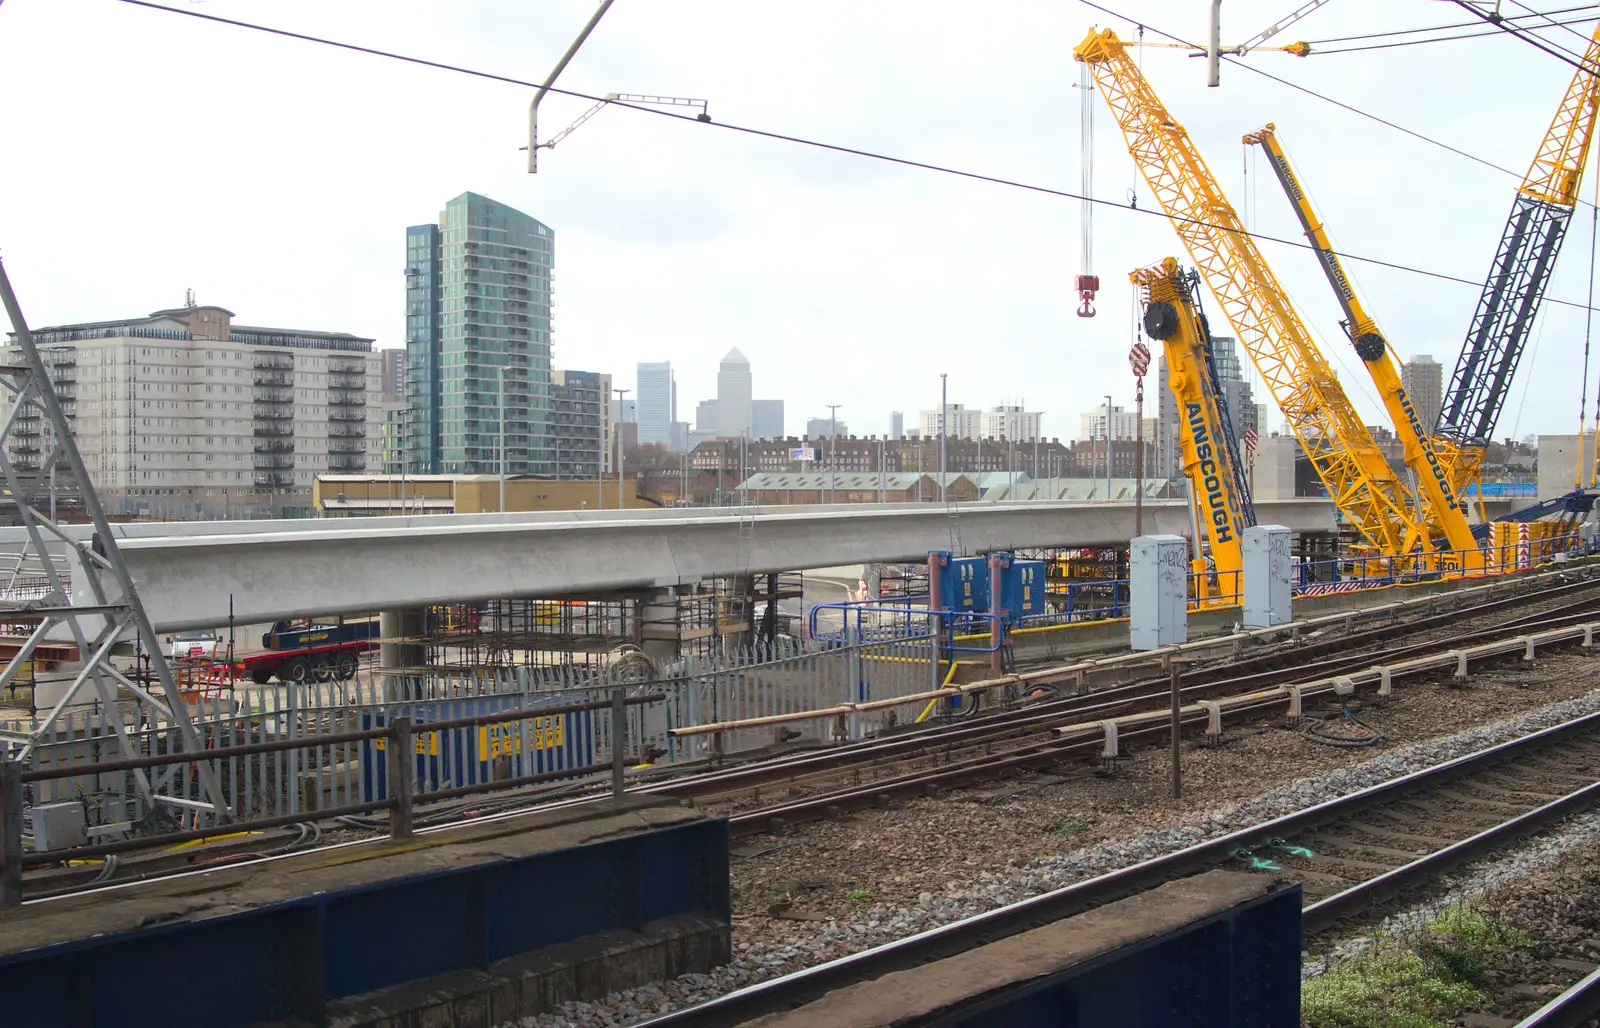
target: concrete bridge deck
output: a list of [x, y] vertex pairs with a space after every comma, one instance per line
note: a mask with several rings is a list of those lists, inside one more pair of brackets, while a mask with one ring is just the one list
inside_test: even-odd
[[[162, 632], [226, 624], [230, 605], [239, 624], [313, 615], [347, 614], [507, 597], [559, 597], [690, 584], [718, 575], [788, 571], [876, 561], [920, 561], [931, 549], [965, 551], [1125, 544], [1134, 533], [1135, 509], [1131, 503], [1021, 502], [946, 506], [919, 504], [765, 507], [747, 514], [715, 508], [232, 522], [140, 523], [113, 526], [155, 629]], [[1334, 507], [1324, 499], [1257, 503], [1259, 519], [1305, 533], [1331, 533], [1336, 527]], [[1145, 533], [1190, 534], [1189, 513], [1182, 500], [1145, 503], [1142, 522]], [[0, 552], [21, 550], [22, 529], [0, 529]], [[70, 526], [70, 534], [87, 541], [87, 526]], [[87, 583], [76, 582], [74, 595], [88, 597]]]

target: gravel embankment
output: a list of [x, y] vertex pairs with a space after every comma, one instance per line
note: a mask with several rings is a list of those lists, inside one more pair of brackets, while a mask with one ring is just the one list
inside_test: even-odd
[[849, 821], [823, 822], [791, 835], [747, 840], [734, 864], [734, 962], [707, 975], [691, 975], [520, 1021], [522, 1028], [569, 1028], [624, 1025], [746, 985], [927, 929], [1168, 852], [1600, 709], [1600, 692], [1591, 692], [1596, 664], [1588, 656], [1563, 652], [1524, 670], [1499, 669], [1475, 676], [1467, 689], [1418, 684], [1401, 687], [1391, 703], [1363, 711], [1363, 717], [1386, 735], [1386, 752], [1324, 748], [1279, 727], [1247, 726], [1231, 731], [1228, 746], [1185, 750], [1185, 802], [1175, 807], [1167, 796], [1166, 764], [1158, 757], [1138, 758], [1112, 776], [1072, 770], [911, 803]]

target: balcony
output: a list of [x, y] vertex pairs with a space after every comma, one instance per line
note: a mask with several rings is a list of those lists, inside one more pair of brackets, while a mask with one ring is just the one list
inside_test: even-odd
[[328, 453], [333, 454], [364, 454], [366, 449], [366, 438], [330, 437], [328, 441]]
[[330, 439], [337, 438], [358, 438], [363, 439], [367, 436], [364, 423], [333, 422], [328, 425], [327, 433]]
[[253, 435], [258, 439], [293, 438], [293, 427], [292, 420], [272, 419], [256, 422], [253, 429]]
[[253, 484], [257, 489], [270, 490], [279, 490], [292, 489], [294, 485], [293, 472], [258, 470], [253, 474]]
[[294, 380], [292, 370], [256, 368], [253, 372], [253, 382], [256, 387], [271, 386], [292, 386]]
[[294, 366], [292, 355], [286, 354], [258, 353], [253, 357], [252, 366], [255, 370], [283, 370], [292, 371]]
[[264, 421], [292, 421], [294, 417], [292, 405], [257, 404], [253, 407], [252, 416], [257, 422]]
[[332, 407], [365, 407], [366, 399], [364, 392], [351, 392], [330, 390], [327, 395], [327, 403]]
[[295, 445], [292, 439], [288, 439], [269, 437], [264, 437], [257, 440], [253, 445], [254, 452], [258, 454], [291, 454], [295, 452]]
[[253, 392], [252, 399], [255, 404], [289, 405], [294, 403], [294, 389], [272, 386], [259, 386]]
[[330, 422], [356, 423], [355, 422], [365, 423], [366, 417], [364, 406], [358, 407], [343, 407], [330, 405], [328, 416]]
[[357, 455], [329, 455], [328, 466], [331, 471], [346, 473], [365, 471], [366, 463], [364, 457]]

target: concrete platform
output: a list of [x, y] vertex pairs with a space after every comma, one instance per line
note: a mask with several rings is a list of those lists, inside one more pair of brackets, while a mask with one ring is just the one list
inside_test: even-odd
[[385, 1027], [424, 1024], [487, 1026], [660, 977], [707, 970], [730, 959], [727, 824], [649, 797], [631, 797], [384, 843], [336, 849], [0, 911], [0, 1022], [11, 1028], [142, 1026], [223, 1028], [263, 1023]]
[[1282, 1028], [1299, 1023], [1300, 887], [1281, 887], [1270, 877], [1214, 870], [929, 964], [838, 990], [804, 1007], [743, 1022], [747, 1028], [882, 1028], [1007, 1026], [1011, 1028], [1132, 1028], [1157, 1025], [1193, 1028]]

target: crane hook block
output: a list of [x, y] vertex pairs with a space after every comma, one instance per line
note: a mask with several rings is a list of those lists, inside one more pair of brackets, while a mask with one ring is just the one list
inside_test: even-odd
[[1079, 317], [1090, 318], [1094, 317], [1096, 313], [1093, 303], [1100, 284], [1098, 276], [1083, 274], [1076, 277], [1076, 286], [1082, 303], [1077, 312]]

